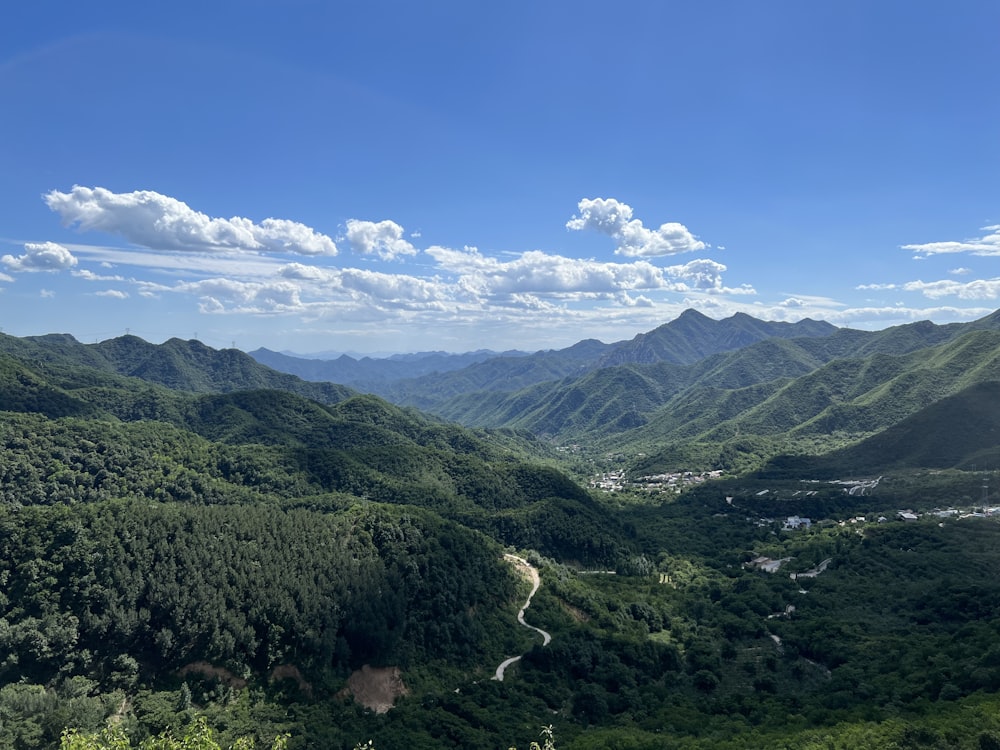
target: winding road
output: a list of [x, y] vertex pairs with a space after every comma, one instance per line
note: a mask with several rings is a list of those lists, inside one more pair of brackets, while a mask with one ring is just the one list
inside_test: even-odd
[[[527, 570], [532, 582], [532, 588], [524, 604], [518, 612], [517, 620], [521, 625], [542, 635], [543, 639], [543, 646], [547, 646], [552, 639], [549, 633], [526, 622], [524, 616], [525, 610], [529, 607], [532, 598], [540, 586], [540, 576], [537, 569], [526, 560], [513, 554], [504, 554], [506, 559]], [[499, 665], [493, 679], [499, 681], [503, 681], [506, 668], [522, 658], [523, 654], [506, 659]]]

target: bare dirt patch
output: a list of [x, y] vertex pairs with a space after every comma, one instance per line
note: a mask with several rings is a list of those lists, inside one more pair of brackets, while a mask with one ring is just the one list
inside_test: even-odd
[[308, 697], [312, 697], [312, 687], [310, 683], [306, 681], [297, 667], [289, 664], [290, 665], [279, 665], [274, 667], [269, 674], [269, 681], [280, 681], [290, 679], [295, 681], [301, 693]]
[[348, 680], [347, 686], [340, 694], [350, 694], [357, 702], [378, 714], [386, 713], [392, 708], [396, 699], [401, 696], [406, 695], [410, 692], [402, 680], [401, 672], [398, 667], [374, 668], [365, 664], [361, 669], [352, 673]]

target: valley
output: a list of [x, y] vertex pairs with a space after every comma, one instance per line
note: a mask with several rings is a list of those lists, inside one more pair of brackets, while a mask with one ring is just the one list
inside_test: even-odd
[[[562, 351], [435, 355], [407, 377], [413, 357], [379, 371], [378, 360], [352, 365], [349, 384], [301, 378], [287, 354], [265, 365], [249, 355], [174, 338], [157, 346], [131, 336], [88, 345], [62, 335], [0, 339], [0, 744], [14, 748], [55, 748], [65, 727], [94, 733], [113, 716], [135, 741], [203, 719], [227, 742], [252, 736], [261, 747], [287, 732], [289, 748], [352, 748], [370, 737], [377, 748], [526, 747], [549, 724], [561, 748], [988, 747], [1000, 742], [999, 522], [993, 497], [1000, 484], [1000, 312], [969, 324], [915, 324], [870, 333], [820, 323], [778, 324], [740, 316], [716, 322], [692, 310], [649, 333], [615, 345], [587, 340]], [[380, 675], [398, 688], [386, 710], [366, 709], [357, 675]]]

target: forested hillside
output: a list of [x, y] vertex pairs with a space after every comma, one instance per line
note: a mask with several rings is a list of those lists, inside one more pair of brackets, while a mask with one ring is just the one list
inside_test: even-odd
[[250, 356], [236, 349], [215, 350], [195, 340], [184, 341], [175, 338], [158, 345], [151, 344], [138, 337], [129, 335], [94, 344], [82, 344], [69, 335], [54, 335], [20, 338], [0, 334], [0, 352], [7, 354], [56, 380], [67, 378], [70, 384], [84, 377], [89, 370], [138, 378], [147, 383], [161, 385], [171, 389], [195, 392], [229, 392], [249, 389], [270, 388], [288, 391], [325, 403], [336, 403], [354, 392], [342, 386], [328, 383], [311, 383], [260, 365]]
[[[381, 375], [344, 370], [328, 362], [328, 373], [349, 376], [351, 385], [399, 404], [410, 405], [469, 426], [515, 426], [562, 441], [596, 441], [610, 433], [616, 444], [632, 442], [632, 436], [621, 434], [665, 418], [668, 422], [693, 400], [711, 402], [718, 388], [729, 391], [772, 383], [776, 391], [779, 378], [795, 378], [839, 360], [854, 362], [882, 356], [901, 356], [945, 344], [966, 333], [1000, 329], [1000, 315], [995, 313], [970, 323], [938, 325], [925, 321], [874, 331], [840, 329], [823, 322], [807, 320], [793, 324], [758, 320], [743, 313], [717, 321], [690, 309], [676, 319], [632, 339], [611, 344], [586, 339], [568, 348], [525, 355], [488, 357], [469, 366], [408, 378], [398, 362], [388, 360]], [[258, 358], [286, 371], [307, 372], [315, 379], [324, 365], [310, 360], [295, 361], [261, 354]], [[669, 424], [655, 426], [658, 439], [671, 440]], [[687, 430], [688, 436], [707, 431], [718, 421], [704, 420], [700, 428]]]
[[[686, 365], [630, 365], [598, 369], [570, 387], [550, 391], [549, 418], [589, 427], [652, 412], [644, 426], [614, 428], [658, 448], [632, 460], [645, 470], [695, 459], [727, 469], [680, 494], [624, 483], [614, 494], [587, 490], [565, 467], [587, 471], [587, 454], [559, 453], [527, 431], [463, 428], [367, 395], [319, 400], [304, 397], [295, 378], [287, 389], [260, 388], [245, 361], [169, 341], [162, 350], [127, 340], [92, 349], [64, 337], [4, 341], [0, 375], [0, 745], [15, 748], [52, 748], [67, 725], [93, 731], [111, 720], [137, 740], [204, 717], [224, 741], [249, 734], [262, 745], [287, 732], [290, 748], [351, 748], [370, 737], [377, 748], [524, 747], [551, 723], [560, 749], [629, 748], [892, 747], [991, 747], [1000, 741], [1000, 669], [994, 652], [1000, 524], [986, 511], [998, 454], [996, 332], [985, 328], [881, 334], [893, 353], [828, 359], [819, 342], [840, 338], [772, 339]], [[886, 426], [854, 448], [812, 456], [833, 413]], [[515, 621], [529, 586], [503, 557], [514, 549], [537, 567], [543, 583], [525, 616], [552, 635], [549, 645]], [[388, 713], [373, 713], [370, 691], [392, 684]], [[228, 360], [251, 388], [230, 388], [218, 379]], [[520, 654], [502, 682], [491, 678], [502, 660]], [[634, 411], [614, 414], [630, 392]]]
[[[995, 314], [971, 324], [943, 326], [921, 323], [875, 332], [840, 330], [828, 336], [765, 339], [731, 352], [712, 355], [691, 364], [634, 364], [596, 369], [584, 375], [539, 384], [514, 392], [470, 392], [441, 403], [434, 409], [444, 417], [470, 425], [516, 427], [548, 438], [557, 443], [582, 443], [602, 450], [635, 455], [657, 453], [686, 456], [681, 463], [698, 468], [732, 468], [716, 458], [724, 448], [752, 455], [751, 463], [805, 443], [812, 451], [832, 449], [879, 432], [934, 402], [979, 382], [1000, 381], [1000, 332]], [[706, 446], [704, 450], [691, 450], [692, 445]]]

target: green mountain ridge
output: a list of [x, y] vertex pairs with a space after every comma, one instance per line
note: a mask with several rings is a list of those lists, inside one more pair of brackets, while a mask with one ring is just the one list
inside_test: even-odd
[[674, 320], [647, 333], [640, 334], [630, 341], [617, 344], [599, 360], [596, 367], [607, 367], [622, 364], [649, 364], [659, 362], [668, 362], [676, 364], [691, 364], [711, 355], [741, 349], [761, 340], [781, 338], [827, 337], [838, 329], [829, 323], [807, 319], [795, 323], [763, 321], [742, 313], [717, 321], [690, 308]]
[[761, 470], [763, 475], [795, 471], [813, 476], [838, 476], [846, 466], [854, 473], [870, 474], [902, 469], [928, 469], [993, 470], [1000, 466], [1000, 379], [975, 383], [936, 401], [873, 435], [853, 445], [818, 456], [794, 457], [779, 457]]
[[21, 338], [0, 334], [0, 353], [6, 353], [53, 376], [59, 368], [72, 368], [72, 377], [78, 377], [82, 367], [138, 379], [174, 390], [197, 392], [225, 392], [258, 388], [272, 388], [294, 392], [324, 403], [335, 403], [357, 393], [349, 388], [329, 383], [311, 383], [294, 376], [276, 371], [259, 364], [249, 355], [234, 349], [216, 350], [194, 340], [171, 339], [160, 345], [151, 344], [135, 336], [125, 336], [95, 344], [82, 344], [71, 336], [61, 334]]
[[[829, 336], [792, 339], [765, 339], [733, 352], [712, 355], [688, 366], [665, 363], [611, 367], [529, 388], [512, 394], [470, 393], [444, 403], [436, 412], [451, 420], [482, 426], [515, 426], [562, 442], [586, 442], [601, 448], [640, 453], [682, 441], [717, 443], [757, 436], [780, 443], [800, 437], [813, 441], [837, 435], [836, 440], [855, 439], [880, 431], [929, 404], [973, 383], [998, 378], [996, 314], [970, 324], [942, 326], [920, 323], [869, 333], [842, 329]], [[841, 356], [858, 350], [863, 356]]]
[[[838, 330], [828, 323], [806, 320], [795, 323], [761, 321], [744, 314], [717, 321], [693, 310], [688, 310], [676, 319], [626, 341], [608, 345], [593, 339], [586, 339], [564, 349], [542, 351], [531, 354], [503, 355], [492, 357], [463, 368], [411, 378], [399, 377], [400, 363], [387, 360], [381, 374], [367, 369], [368, 375], [353, 373], [350, 384], [358, 389], [376, 394], [394, 402], [440, 413], [446, 408], [445, 403], [471, 393], [507, 393], [548, 381], [569, 377], [579, 377], [591, 371], [623, 364], [640, 364], [665, 361], [677, 364], [690, 364], [711, 355], [736, 349], [768, 338], [826, 337]], [[316, 373], [321, 366], [312, 362], [293, 362], [261, 353], [256, 356], [272, 365], [294, 371]]]
[[[991, 319], [978, 325], [902, 327], [875, 335], [841, 330], [827, 337], [771, 338], [687, 363], [624, 364], [481, 399], [483, 419], [510, 418], [507, 428], [471, 429], [381, 399], [326, 386], [326, 401], [301, 395], [302, 380], [279, 378], [237, 354], [175, 339], [158, 346], [125, 339], [94, 348], [61, 336], [0, 342], [0, 745], [31, 750], [55, 747], [62, 726], [96, 729], [110, 718], [137, 740], [204, 714], [224, 735], [291, 733], [290, 748], [352, 748], [370, 736], [379, 748], [506, 747], [553, 723], [560, 748], [728, 748], [852, 746], [972, 749], [1000, 744], [997, 610], [1000, 527], [993, 518], [876, 523], [904, 506], [921, 512], [978, 499], [986, 468], [1000, 464], [1000, 336]], [[551, 444], [532, 435], [547, 426], [593, 439], [594, 450], [642, 453], [649, 471], [691, 461], [723, 466], [734, 476], [698, 484], [681, 496], [591, 493], [561, 469]], [[387, 715], [369, 714], [350, 698], [351, 678], [365, 665], [395, 669], [409, 691]], [[541, 571], [542, 585], [525, 617], [554, 637], [545, 648], [515, 620], [528, 588], [501, 556], [514, 548]], [[886, 477], [856, 494], [840, 482], [846, 469]], [[796, 513], [814, 518], [810, 529], [784, 530], [779, 520]], [[490, 679], [501, 659], [524, 654], [503, 682]], [[759, 560], [783, 561], [780, 575], [763, 572]]]

